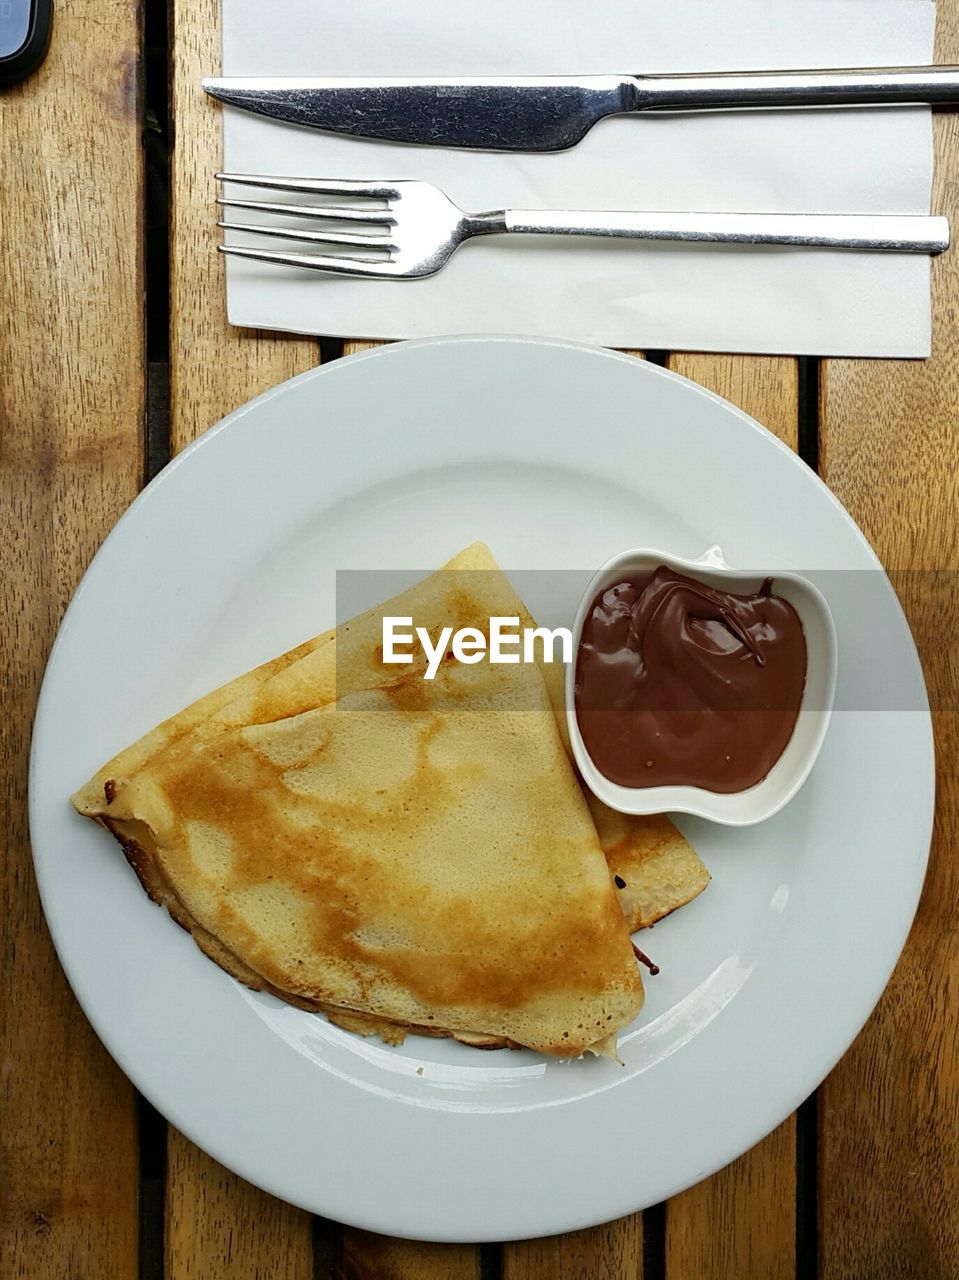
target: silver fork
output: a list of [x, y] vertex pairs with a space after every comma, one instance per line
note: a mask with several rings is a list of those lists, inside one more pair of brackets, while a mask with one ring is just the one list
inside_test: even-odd
[[217, 225], [228, 231], [241, 231], [319, 246], [319, 251], [273, 251], [235, 244], [219, 245], [222, 253], [271, 263], [364, 277], [409, 279], [429, 276], [441, 269], [461, 244], [474, 236], [507, 233], [611, 237], [635, 239], [773, 245], [937, 254], [949, 247], [948, 219], [921, 215], [557, 211], [510, 209], [470, 214], [459, 208], [437, 187], [421, 180], [359, 181], [219, 173], [219, 181], [348, 201], [342, 204], [289, 203], [219, 196], [217, 204], [293, 218], [312, 218], [330, 225], [325, 229], [309, 227], [299, 229], [220, 220]]

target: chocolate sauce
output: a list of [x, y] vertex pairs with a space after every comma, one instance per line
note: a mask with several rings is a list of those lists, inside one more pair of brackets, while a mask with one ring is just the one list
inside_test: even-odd
[[761, 781], [780, 757], [793, 733], [805, 685], [807, 659], [805, 638], [800, 618], [790, 603], [772, 593], [772, 579], [766, 579], [756, 593], [744, 595], [728, 593], [661, 566], [653, 571], [632, 572], [598, 594], [586, 615], [577, 656], [575, 699], [577, 719], [585, 746], [596, 767], [613, 782], [624, 786], [691, 785], [722, 793], [741, 791]]
[[659, 975], [660, 967], [656, 965], [633, 941], [632, 948], [635, 956], [638, 961], [647, 968], [651, 976]]

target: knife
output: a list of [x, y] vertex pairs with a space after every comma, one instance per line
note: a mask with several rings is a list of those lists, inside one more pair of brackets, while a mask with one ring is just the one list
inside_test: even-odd
[[959, 105], [959, 66], [923, 66], [900, 68], [744, 72], [705, 74], [614, 76], [412, 78], [314, 77], [306, 78], [212, 77], [202, 80], [204, 91], [225, 103], [283, 121], [339, 133], [410, 143], [508, 151], [554, 151], [579, 143], [592, 126], [607, 116], [644, 112], [897, 104]]

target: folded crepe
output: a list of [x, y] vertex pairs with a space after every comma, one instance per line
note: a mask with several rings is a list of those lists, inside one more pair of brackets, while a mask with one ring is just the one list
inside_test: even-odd
[[[520, 1044], [563, 1057], [610, 1046], [610, 1036], [636, 1016], [643, 991], [593, 821], [567, 759], [541, 675], [536, 667], [445, 664], [434, 681], [422, 680], [422, 665], [383, 665], [380, 622], [385, 611], [413, 615], [417, 625], [487, 626], [491, 614], [526, 612], [485, 548], [476, 546], [402, 596], [218, 689], [163, 724], [111, 761], [73, 799], [78, 810], [102, 823], [119, 839], [148, 892], [191, 932], [202, 949], [237, 978], [306, 1007], [323, 1009], [343, 1026], [397, 1040], [410, 1028], [481, 1044]], [[624, 870], [634, 840], [627, 819], [611, 838]], [[648, 866], [669, 863], [676, 853], [647, 838]], [[646, 912], [672, 909], [660, 886], [645, 896]]]

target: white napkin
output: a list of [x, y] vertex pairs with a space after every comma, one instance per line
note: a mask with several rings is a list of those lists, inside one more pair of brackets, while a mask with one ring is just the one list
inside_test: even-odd
[[[227, 261], [228, 319], [238, 325], [338, 336], [400, 338], [466, 332], [523, 332], [625, 347], [903, 357], [927, 356], [930, 348], [929, 261], [923, 256], [739, 247], [497, 237], [465, 245], [437, 277], [415, 282], [352, 280], [234, 260]], [[570, 152], [509, 155], [406, 146], [330, 135], [224, 109], [225, 167], [240, 172], [363, 178], [419, 178], [433, 181], [469, 211], [500, 207], [910, 213], [929, 211], [932, 170], [931, 113], [922, 107], [629, 117], [604, 121]], [[931, 62], [935, 11], [932, 0], [672, 0], [665, 4], [639, 0], [469, 0], [282, 0], [223, 0], [223, 75], [543, 74], [903, 65]]]

